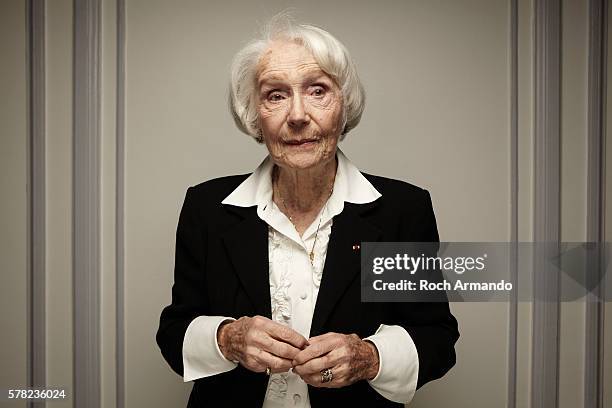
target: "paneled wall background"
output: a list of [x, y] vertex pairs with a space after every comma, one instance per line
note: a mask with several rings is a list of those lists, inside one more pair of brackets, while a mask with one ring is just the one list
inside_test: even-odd
[[[369, 100], [361, 123], [339, 147], [364, 171], [412, 182], [431, 191], [442, 241], [532, 241], [545, 232], [562, 241], [612, 240], [612, 143], [604, 143], [612, 116], [610, 104], [610, 10], [606, 0], [536, 0], [286, 1], [282, 0], [206, 2], [192, 0], [3, 0], [0, 4], [0, 87], [3, 106], [0, 116], [1, 318], [0, 389], [31, 385], [68, 388], [71, 397], [53, 407], [150, 407], [185, 406], [191, 387], [167, 367], [153, 339], [161, 310], [170, 300], [176, 222], [187, 187], [214, 177], [252, 171], [267, 153], [235, 128], [226, 106], [229, 65], [234, 52], [256, 35], [260, 25], [277, 12], [292, 7], [298, 20], [321, 26], [339, 38], [353, 54]], [[514, 407], [612, 408], [612, 353], [612, 311], [610, 304], [560, 303], [551, 308], [534, 303], [513, 301], [508, 303], [457, 303], [450, 305], [460, 324], [457, 364], [447, 376], [418, 390], [411, 407]], [[0, 403], [23, 408], [26, 402]], [[543, 328], [542, 317], [554, 324]]]

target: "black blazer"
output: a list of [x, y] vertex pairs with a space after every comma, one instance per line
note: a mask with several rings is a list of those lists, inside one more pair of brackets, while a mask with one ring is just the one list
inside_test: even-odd
[[[363, 174], [383, 196], [374, 202], [361, 205], [346, 203], [343, 212], [334, 218], [322, 279], [312, 321], [310, 337], [328, 332], [355, 333], [362, 338], [373, 334], [381, 324], [400, 325], [407, 330], [416, 345], [419, 361], [418, 388], [429, 381], [442, 377], [455, 363], [454, 345], [459, 336], [456, 319], [451, 314], [447, 303], [361, 303], [360, 298], [360, 254], [352, 246], [367, 241], [439, 242], [439, 238], [429, 192], [402, 181]], [[220, 204], [249, 175], [239, 175], [214, 179], [189, 188], [180, 215], [176, 235], [176, 251], [172, 303], [162, 311], [156, 340], [166, 361], [177, 374], [183, 376], [182, 349], [184, 334], [191, 321], [199, 315], [214, 315], [235, 317], [260, 315], [271, 318], [268, 267], [268, 226], [257, 215], [255, 206], [246, 208]], [[240, 366], [228, 372], [196, 380], [187, 407], [262, 407], [268, 379], [264, 373], [254, 373]], [[335, 406], [396, 407], [401, 406], [382, 397], [364, 380], [347, 387], [336, 389], [308, 387], [312, 408]]]

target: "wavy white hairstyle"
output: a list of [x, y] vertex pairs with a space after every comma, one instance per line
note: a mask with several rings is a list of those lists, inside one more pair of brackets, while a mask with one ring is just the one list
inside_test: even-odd
[[302, 45], [311, 52], [315, 60], [323, 71], [336, 81], [342, 92], [343, 100], [343, 125], [340, 140], [352, 129], [356, 127], [360, 120], [365, 106], [365, 92], [357, 74], [355, 66], [347, 50], [342, 43], [325, 30], [311, 25], [297, 24], [286, 14], [281, 13], [271, 19], [264, 29], [261, 38], [251, 41], [235, 55], [231, 67], [231, 76], [229, 102], [231, 113], [238, 128], [243, 132], [253, 137], [259, 143], [263, 142], [259, 124], [257, 105], [257, 77], [258, 68], [261, 57], [274, 41], [291, 41]]

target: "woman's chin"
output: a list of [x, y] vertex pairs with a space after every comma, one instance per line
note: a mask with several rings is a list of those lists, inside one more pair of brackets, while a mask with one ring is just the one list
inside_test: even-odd
[[301, 151], [299, 152], [294, 152], [291, 154], [287, 155], [285, 165], [286, 167], [297, 170], [304, 170], [312, 168], [322, 164], [322, 156], [315, 151], [306, 152], [308, 151]]

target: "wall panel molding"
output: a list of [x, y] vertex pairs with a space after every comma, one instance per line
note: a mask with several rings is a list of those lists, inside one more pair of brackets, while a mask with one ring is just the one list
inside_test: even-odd
[[[518, 224], [519, 218], [518, 183], [519, 179], [518, 156], [518, 0], [510, 0], [509, 4], [510, 10], [510, 30], [509, 34], [510, 40], [510, 198], [511, 202], [510, 225], [510, 240], [513, 244], [510, 268], [512, 281], [517, 288], [518, 274]], [[512, 292], [509, 305], [508, 330], [508, 363], [507, 408], [516, 408], [517, 377], [517, 342], [518, 320], [518, 298], [516, 292]]]
[[[607, 77], [607, 53], [608, 7], [607, 0], [589, 0], [588, 42], [588, 133], [587, 192], [587, 242], [605, 242], [604, 216], [605, 212], [605, 144]], [[585, 318], [585, 358], [584, 407], [602, 408], [603, 404], [604, 315], [605, 303], [601, 301], [604, 294], [600, 286], [595, 293], [587, 295]], [[600, 264], [588, 267], [601, 271]]]
[[100, 339], [100, 245], [101, 236], [100, 223], [100, 204], [101, 200], [100, 179], [101, 166], [100, 159], [100, 11], [101, 4], [99, 0], [74, 0], [74, 71], [73, 168], [74, 174], [73, 211], [74, 331], [74, 397], [73, 402], [75, 407], [99, 408], [101, 392]]
[[[560, 237], [560, 181], [561, 176], [560, 159], [561, 155], [560, 140], [561, 56], [561, 5], [559, 1], [551, 0], [537, 0], [534, 4], [534, 28], [535, 66], [534, 79], [535, 101], [534, 164], [534, 240], [538, 246], [537, 250], [544, 252], [550, 251], [555, 252], [559, 245]], [[545, 408], [558, 406], [559, 362], [559, 319], [560, 315], [559, 288], [560, 281], [557, 275], [547, 271], [549, 267], [541, 255], [535, 259], [533, 288], [534, 292], [532, 328], [531, 408]]]
[[[46, 235], [46, 79], [45, 51], [46, 11], [46, 0], [28, 0], [27, 5], [27, 25], [28, 47], [27, 63], [28, 71], [28, 171], [28, 236], [27, 240], [28, 252], [28, 344], [27, 348], [28, 362], [28, 386], [46, 386]], [[29, 402], [29, 406], [34, 407], [43, 406], [43, 402]]]
[[126, 9], [125, 0], [117, 0], [117, 60], [116, 119], [116, 239], [116, 352], [116, 408], [125, 408], [125, 292], [125, 273], [124, 269], [125, 263], [125, 94], [126, 60], [125, 52], [126, 48]]

